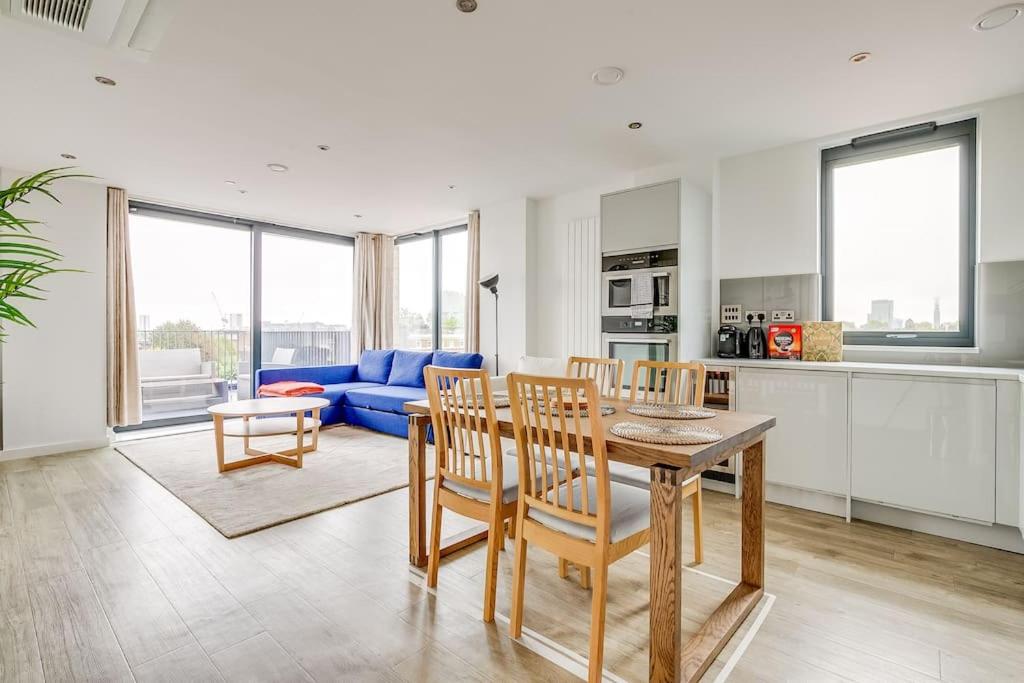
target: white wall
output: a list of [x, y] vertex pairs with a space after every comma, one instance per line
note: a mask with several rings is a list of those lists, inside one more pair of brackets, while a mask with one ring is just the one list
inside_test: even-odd
[[[8, 338], [3, 347], [3, 411], [4, 445], [0, 460], [100, 446], [107, 443], [106, 418], [106, 364], [105, 281], [106, 189], [102, 184], [64, 181], [52, 188], [62, 203], [57, 204], [43, 197], [36, 198], [17, 215], [46, 222], [39, 230], [65, 258], [65, 267], [81, 269], [86, 272], [55, 275], [41, 283], [48, 290], [47, 301], [24, 303], [23, 311], [37, 324], [37, 329], [7, 325]], [[22, 174], [4, 169], [0, 171], [0, 182], [5, 186]]]
[[[524, 198], [480, 208], [480, 269], [481, 277], [495, 273], [501, 275], [498, 287], [500, 372], [506, 373], [514, 369], [516, 360], [527, 353], [528, 305], [528, 293], [533, 291], [534, 284], [527, 285], [528, 277], [534, 257], [531, 253], [535, 230], [535, 209], [533, 200]], [[485, 356], [485, 366], [493, 372], [495, 347], [494, 324], [494, 296], [485, 290], [480, 292], [480, 352]]]
[[825, 148], [848, 143], [854, 136], [931, 120], [946, 122], [977, 116], [979, 172], [978, 212], [979, 258], [981, 262], [1024, 260], [1024, 137], [1020, 132], [1024, 116], [1024, 93], [937, 113], [926, 113], [913, 119], [885, 123], [866, 129], [721, 160], [718, 166], [718, 265], [720, 279], [819, 272], [819, 205], [820, 151]]

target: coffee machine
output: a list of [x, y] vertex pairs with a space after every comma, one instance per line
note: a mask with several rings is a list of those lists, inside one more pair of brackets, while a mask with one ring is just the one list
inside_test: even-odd
[[718, 331], [717, 352], [717, 356], [721, 358], [737, 358], [742, 357], [745, 353], [745, 335], [737, 326], [726, 324], [720, 327]]
[[749, 326], [746, 343], [747, 357], [751, 359], [763, 359], [767, 358], [767, 339], [762, 325], [765, 319], [764, 313], [759, 313], [757, 317], [757, 325], [754, 324], [754, 316], [751, 314], [746, 315]]

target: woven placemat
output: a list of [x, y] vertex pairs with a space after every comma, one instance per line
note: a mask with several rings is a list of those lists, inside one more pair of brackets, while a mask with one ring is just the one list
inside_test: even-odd
[[653, 403], [639, 403], [628, 406], [627, 412], [642, 417], [666, 419], [704, 419], [711, 418], [717, 415], [714, 411], [697, 406]]
[[617, 436], [634, 441], [667, 445], [687, 445], [713, 443], [722, 439], [724, 434], [713, 428], [697, 425], [688, 425], [684, 426], [631, 422], [620, 422], [612, 426], [610, 431]]
[[[600, 415], [605, 416], [614, 414], [616, 410], [613, 406], [607, 405], [600, 405]], [[557, 416], [560, 413], [559, 408], [555, 407], [549, 411], [551, 415]], [[589, 411], [587, 408], [580, 411], [580, 417], [589, 417]], [[568, 410], [564, 412], [566, 416], [572, 416], [572, 410]], [[540, 412], [547, 414], [548, 410], [542, 408]]]

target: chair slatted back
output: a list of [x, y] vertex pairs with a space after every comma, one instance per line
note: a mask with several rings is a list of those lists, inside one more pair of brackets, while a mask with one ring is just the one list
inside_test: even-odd
[[639, 360], [634, 363], [629, 399], [632, 403], [637, 401], [681, 405], [692, 405], [703, 406], [706, 380], [706, 369], [702, 363], [670, 362], [646, 360]]
[[625, 364], [623, 359], [581, 357], [573, 356], [569, 358], [566, 375], [570, 377], [579, 377], [595, 379], [600, 394], [603, 398], [620, 399]]
[[[610, 535], [610, 490], [603, 421], [599, 411], [600, 397], [596, 382], [589, 378], [562, 378], [511, 373], [508, 377], [508, 387], [519, 462], [520, 504], [546, 512], [562, 519], [595, 528], [598, 542], [608, 543]], [[587, 477], [584, 458], [586, 451], [584, 437], [590, 435], [595, 477]], [[589, 417], [581, 416], [581, 405], [594, 408]], [[580, 488], [579, 501], [574, 501], [574, 487]]]
[[424, 371], [435, 441], [436, 476], [439, 482], [446, 479], [496, 494], [499, 501], [502, 483], [502, 453], [489, 379], [485, 370], [446, 368], [427, 365]]

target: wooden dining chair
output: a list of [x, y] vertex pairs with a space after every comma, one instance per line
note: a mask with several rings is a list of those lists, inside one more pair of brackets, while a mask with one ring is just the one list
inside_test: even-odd
[[[706, 370], [704, 364], [693, 362], [670, 362], [641, 360], [634, 363], [629, 396], [629, 402], [649, 402], [678, 405], [693, 405], [703, 407], [706, 381]], [[696, 475], [682, 483], [682, 498], [690, 497], [692, 501], [695, 564], [703, 563], [703, 537], [702, 517], [703, 505], [700, 475]], [[611, 480], [647, 490], [650, 486], [649, 470], [624, 463], [613, 462], [609, 464]]]
[[617, 359], [570, 356], [565, 375], [571, 377], [594, 379], [597, 384], [601, 398], [620, 399], [624, 375], [624, 359]]
[[[601, 398], [595, 380], [587, 378], [559, 378], [512, 373], [507, 377], [518, 456], [519, 484], [510, 633], [514, 639], [522, 635], [527, 549], [532, 543], [578, 565], [591, 568], [593, 577], [589, 658], [589, 682], [601, 681], [609, 565], [649, 542], [650, 526], [650, 494], [609, 480], [603, 421], [598, 410], [586, 418], [581, 417], [581, 393], [586, 406], [598, 406]], [[584, 438], [589, 433], [595, 474], [589, 476], [584, 469]]]
[[498, 557], [498, 553], [504, 546], [504, 527], [506, 519], [512, 522], [517, 508], [519, 477], [516, 459], [502, 453], [489, 379], [485, 370], [446, 368], [427, 366], [424, 372], [435, 441], [435, 470], [432, 520], [426, 584], [432, 588], [437, 586], [440, 552], [442, 511], [446, 509], [488, 524], [483, 616], [485, 623], [494, 621]]
[[703, 364], [694, 362], [676, 362], [645, 360], [639, 360], [634, 363], [631, 381], [629, 398], [630, 402], [648, 402], [678, 405], [694, 405], [703, 406], [706, 378], [706, 369]]

